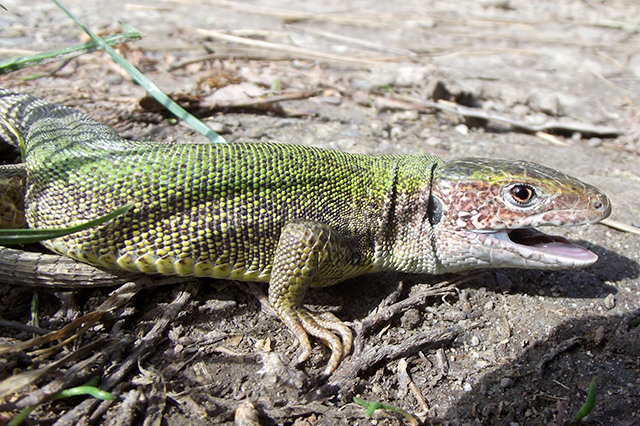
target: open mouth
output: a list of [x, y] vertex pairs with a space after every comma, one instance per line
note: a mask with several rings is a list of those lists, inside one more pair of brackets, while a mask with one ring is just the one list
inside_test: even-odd
[[499, 231], [494, 235], [503, 242], [508, 242], [516, 247], [514, 248], [520, 251], [528, 251], [549, 259], [554, 259], [554, 263], [556, 262], [568, 264], [570, 263], [574, 266], [586, 266], [595, 263], [599, 257], [596, 254], [579, 245], [572, 243], [563, 237], [548, 235], [531, 228], [523, 229], [508, 229]]

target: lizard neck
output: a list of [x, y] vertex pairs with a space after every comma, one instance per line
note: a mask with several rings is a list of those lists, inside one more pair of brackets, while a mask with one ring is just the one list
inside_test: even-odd
[[390, 202], [383, 223], [382, 230], [377, 239], [375, 259], [374, 263], [382, 270], [391, 270], [408, 273], [428, 273], [432, 274], [438, 271], [436, 255], [433, 242], [434, 237], [429, 218], [429, 202], [433, 170], [443, 161], [437, 157], [423, 156], [407, 156], [397, 164], [391, 190]]

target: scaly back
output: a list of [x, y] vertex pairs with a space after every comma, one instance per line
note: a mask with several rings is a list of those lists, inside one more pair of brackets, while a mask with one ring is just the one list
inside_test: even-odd
[[[398, 239], [398, 230], [407, 228], [408, 221], [423, 220], [427, 204], [410, 203], [408, 197], [428, 196], [432, 169], [442, 160], [423, 156], [369, 156], [301, 146], [259, 143], [233, 144], [167, 144], [126, 141], [112, 129], [71, 108], [48, 103], [29, 96], [0, 91], [0, 110], [11, 127], [24, 142], [27, 173], [26, 215], [30, 228], [51, 228], [68, 226], [106, 213], [126, 203], [136, 203], [133, 211], [103, 226], [45, 243], [53, 250], [96, 265], [142, 271], [262, 280], [268, 280], [273, 255], [282, 227], [290, 220], [300, 218], [320, 221], [330, 226], [351, 241], [365, 266], [374, 262], [375, 251], [390, 251]], [[422, 241], [423, 251], [432, 249], [429, 241]]]

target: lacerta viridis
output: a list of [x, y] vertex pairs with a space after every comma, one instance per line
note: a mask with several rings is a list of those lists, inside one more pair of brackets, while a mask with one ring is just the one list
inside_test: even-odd
[[308, 288], [332, 285], [352, 277], [383, 270], [435, 274], [488, 267], [508, 267], [554, 269], [582, 267], [595, 263], [597, 255], [560, 237], [548, 236], [532, 229], [540, 225], [570, 226], [597, 222], [610, 214], [610, 202], [600, 190], [555, 170], [528, 162], [471, 158], [446, 161], [433, 156], [361, 155], [304, 146], [264, 143], [210, 144], [162, 144], [124, 140], [111, 128], [71, 108], [0, 89], [0, 116], [4, 124], [4, 139], [24, 145], [24, 166], [11, 166], [14, 173], [26, 176], [25, 216], [31, 228], [53, 228], [67, 226], [99, 216], [127, 203], [135, 203], [135, 209], [100, 227], [43, 243], [51, 250], [98, 267], [157, 273], [269, 282], [269, 302], [301, 344], [301, 363], [311, 355], [308, 333], [330, 346], [332, 354], [325, 372], [330, 374], [352, 347], [352, 331], [331, 313], [310, 313], [301, 303]]

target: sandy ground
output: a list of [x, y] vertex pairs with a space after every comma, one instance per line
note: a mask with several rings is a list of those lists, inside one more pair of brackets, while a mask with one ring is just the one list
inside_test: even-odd
[[[424, 153], [445, 157], [478, 156], [535, 161], [583, 179], [607, 192], [614, 206], [612, 219], [628, 224], [640, 224], [640, 121], [638, 117], [640, 64], [640, 5], [632, 1], [405, 1], [400, 4], [370, 1], [244, 2], [194, 0], [115, 2], [64, 2], [88, 25], [107, 34], [118, 28], [118, 20], [134, 26], [147, 36], [119, 50], [165, 91], [190, 99], [195, 111], [231, 141], [253, 140], [305, 144], [363, 153]], [[629, 323], [640, 315], [640, 236], [599, 225], [573, 229], [552, 230], [595, 251], [601, 260], [587, 269], [556, 272], [499, 270], [481, 272], [433, 296], [431, 290], [444, 278], [387, 274], [362, 277], [311, 293], [306, 300], [311, 307], [332, 310], [356, 329], [372, 317], [377, 321], [361, 333], [363, 348], [379, 351], [419, 340], [408, 352], [397, 351], [351, 376], [321, 377], [328, 351], [316, 344], [311, 360], [297, 371], [285, 368], [295, 357], [295, 340], [278, 320], [261, 309], [254, 290], [242, 285], [218, 289], [219, 282], [202, 282], [161, 334], [162, 338], [124, 378], [115, 392], [120, 396], [94, 423], [142, 424], [154, 419], [168, 425], [231, 424], [240, 402], [253, 402], [262, 425], [406, 424], [400, 414], [378, 410], [370, 420], [352, 398], [384, 402], [418, 415], [425, 424], [474, 425], [567, 425], [586, 399], [586, 390], [594, 375], [600, 378], [596, 406], [584, 425], [640, 425], [640, 328]], [[144, 92], [101, 52], [60, 63], [54, 63], [0, 76], [0, 85], [73, 106], [115, 127], [127, 138], [159, 141], [203, 140], [189, 128], [139, 106]], [[53, 3], [42, 0], [2, 0], [8, 12], [0, 11], [0, 59], [76, 44], [82, 33]], [[125, 322], [108, 323], [63, 350], [58, 358], [103, 335], [131, 337], [120, 353], [126, 355], [154, 325], [185, 286], [176, 285], [141, 291], [131, 302]], [[40, 327], [54, 331], [103, 302], [111, 289], [68, 293], [38, 290]], [[34, 291], [5, 284], [0, 287], [0, 317], [27, 323]], [[65, 415], [83, 404], [80, 398], [46, 404], [32, 415], [44, 424], [72, 424]], [[297, 98], [265, 107], [221, 108], [250, 94], [274, 91]], [[442, 101], [483, 110], [492, 120], [473, 118], [424, 106], [425, 101]], [[35, 366], [25, 356], [3, 357], [1, 379]], [[537, 133], [495, 119], [502, 116], [530, 126], [557, 121], [566, 124]], [[49, 375], [5, 401], [10, 403], [32, 394], [59, 376]], [[417, 299], [388, 318], [374, 317], [381, 307]], [[244, 45], [224, 39], [221, 34], [272, 43], [275, 47]], [[28, 333], [0, 327], [4, 338], [28, 340]], [[98, 375], [106, 376], [120, 360], [104, 361]], [[613, 127], [619, 135], [601, 131]]]

